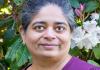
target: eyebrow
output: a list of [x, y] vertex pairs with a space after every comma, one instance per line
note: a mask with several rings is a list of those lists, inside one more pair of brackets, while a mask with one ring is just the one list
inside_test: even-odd
[[[67, 22], [60, 21], [56, 21], [55, 23], [54, 21], [55, 25], [63, 25], [67, 26], [69, 25], [65, 23]], [[39, 24], [46, 24], [46, 22], [42, 21], [36, 21], [38, 22], [34, 22], [32, 25], [32, 26], [38, 23]]]
[[55, 24], [60, 25], [64, 25], [68, 26], [69, 25], [64, 22], [58, 21], [56, 22], [55, 23]]
[[39, 24], [46, 24], [46, 22], [42, 21], [39, 21], [32, 23], [32, 26], [38, 23]]

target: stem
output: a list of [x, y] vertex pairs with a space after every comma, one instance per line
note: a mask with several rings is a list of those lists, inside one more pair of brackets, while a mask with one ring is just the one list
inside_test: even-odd
[[85, 54], [83, 54], [84, 52], [84, 48], [82, 49], [80, 49], [80, 58], [85, 61], [87, 61], [87, 57], [83, 55]]
[[90, 49], [88, 54], [87, 55], [87, 60], [92, 58], [92, 49]]
[[83, 19], [85, 20], [89, 17], [90, 13], [87, 13], [86, 17]]
[[82, 24], [84, 21], [84, 13], [82, 16]]

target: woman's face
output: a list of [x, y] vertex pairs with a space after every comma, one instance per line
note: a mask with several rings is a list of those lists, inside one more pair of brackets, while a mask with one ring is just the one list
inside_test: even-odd
[[67, 56], [70, 47], [71, 31], [69, 25], [66, 20], [61, 9], [55, 5], [48, 5], [42, 8], [41, 9], [39, 13], [38, 11], [38, 14], [34, 17], [33, 18], [27, 29], [27, 30], [25, 33], [23, 29], [21, 29], [21, 35], [23, 40], [26, 44], [28, 48], [32, 55], [33, 56], [39, 56], [52, 57], [66, 54]]

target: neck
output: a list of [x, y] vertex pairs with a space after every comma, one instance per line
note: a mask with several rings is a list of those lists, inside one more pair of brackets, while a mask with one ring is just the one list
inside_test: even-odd
[[[30, 70], [60, 70], [64, 67], [66, 63], [68, 63], [71, 58], [71, 56], [69, 55], [65, 55], [67, 56], [62, 56], [54, 58], [47, 57], [43, 58], [35, 58], [37, 59], [33, 58], [33, 60], [34, 60], [31, 67], [30, 66]], [[62, 57], [62, 58], [61, 59], [61, 57]]]

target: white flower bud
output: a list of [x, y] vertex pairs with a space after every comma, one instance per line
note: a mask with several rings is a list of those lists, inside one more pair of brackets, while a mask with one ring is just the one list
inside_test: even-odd
[[99, 18], [99, 14], [97, 13], [92, 13], [91, 15], [91, 19], [94, 20], [98, 20]]

